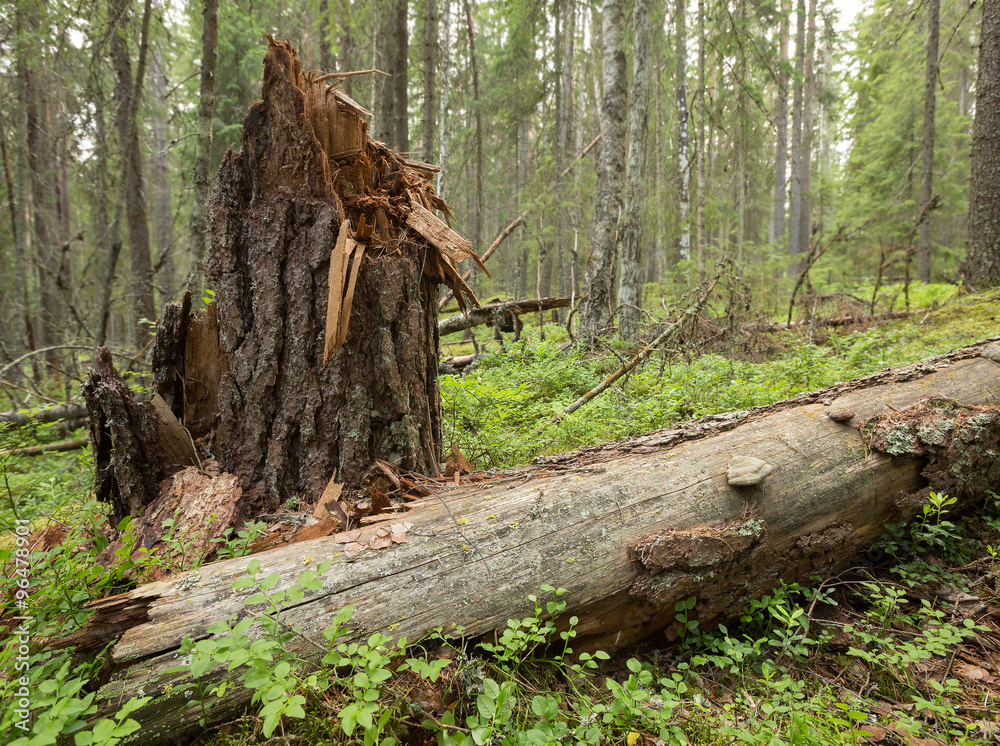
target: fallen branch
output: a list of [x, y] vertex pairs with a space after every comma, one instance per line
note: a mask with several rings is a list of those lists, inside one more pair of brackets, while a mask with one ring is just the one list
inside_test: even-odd
[[757, 328], [762, 331], [778, 331], [798, 328], [803, 326], [814, 327], [829, 327], [850, 326], [858, 324], [868, 324], [886, 321], [902, 319], [910, 317], [914, 312], [907, 311], [889, 312], [871, 315], [864, 314], [812, 319], [763, 325]]
[[516, 317], [526, 313], [531, 313], [570, 306], [572, 300], [570, 297], [527, 299], [492, 302], [471, 310], [466, 314], [457, 314], [441, 320], [437, 323], [440, 338], [464, 330], [469, 327], [487, 324], [499, 325], [502, 331], [513, 332], [517, 331], [520, 324]]
[[21, 447], [0, 451], [0, 457], [15, 456], [35, 456], [50, 452], [63, 452], [85, 448], [90, 444], [89, 438], [52, 443], [27, 447]]
[[0, 413], [0, 423], [6, 423], [23, 426], [33, 422], [38, 423], [50, 423], [65, 420], [79, 419], [87, 417], [87, 409], [85, 404], [81, 403], [70, 402], [33, 412], [29, 411], [12, 410]]

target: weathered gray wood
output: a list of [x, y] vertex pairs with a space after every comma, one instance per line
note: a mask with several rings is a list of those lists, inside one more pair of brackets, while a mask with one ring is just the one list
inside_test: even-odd
[[[876, 376], [810, 396], [814, 403], [763, 408], [686, 427], [687, 441], [673, 442], [668, 431], [625, 442], [599, 460], [562, 458], [508, 475], [506, 480], [462, 488], [434, 497], [415, 503], [405, 519], [411, 523], [407, 544], [350, 554], [330, 536], [258, 554], [262, 576], [277, 572], [285, 589], [307, 568], [326, 558], [333, 561], [322, 590], [283, 614], [283, 620], [322, 647], [322, 630], [346, 603], [357, 607], [347, 636], [359, 640], [377, 631], [414, 640], [439, 626], [463, 625], [467, 635], [484, 634], [532, 611], [526, 597], [544, 583], [567, 588], [571, 612], [580, 618], [576, 650], [620, 647], [671, 627], [675, 601], [697, 594], [696, 616], [705, 624], [738, 613], [743, 601], [767, 591], [779, 580], [794, 581], [842, 568], [862, 546], [878, 536], [885, 521], [913, 516], [926, 483], [920, 458], [891, 458], [869, 450], [856, 427], [829, 419], [828, 411], [852, 409], [856, 426], [878, 413], [899, 411], [926, 397], [947, 397], [963, 405], [988, 405], [1000, 384], [1000, 366], [969, 351], [925, 362], [888, 377]], [[218, 562], [98, 603], [91, 628], [94, 634], [117, 635], [131, 617], [136, 624], [123, 632], [111, 655], [121, 668], [97, 696], [105, 710], [115, 708], [121, 697], [144, 692], [155, 700], [132, 715], [142, 723], [141, 743], [154, 744], [196, 729], [197, 709], [177, 710], [186, 701], [183, 675], [162, 673], [178, 662], [177, 649], [184, 636], [203, 637], [209, 624], [244, 611], [245, 592], [229, 588], [249, 562], [244, 558]], [[725, 476], [733, 455], [753, 455], [776, 467], [760, 486], [732, 489]], [[210, 714], [210, 722], [220, 722], [249, 700], [249, 693], [236, 686]], [[319, 657], [313, 644], [297, 638], [288, 645], [297, 656]], [[362, 541], [379, 527], [362, 528]], [[465, 519], [459, 528], [451, 515]]]

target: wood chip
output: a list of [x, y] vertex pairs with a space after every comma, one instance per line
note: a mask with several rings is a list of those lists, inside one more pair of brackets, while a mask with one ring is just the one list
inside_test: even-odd
[[335, 543], [342, 544], [349, 544], [357, 541], [357, 540], [361, 535], [361, 529], [352, 529], [354, 530], [339, 533], [334, 535], [333, 539]]

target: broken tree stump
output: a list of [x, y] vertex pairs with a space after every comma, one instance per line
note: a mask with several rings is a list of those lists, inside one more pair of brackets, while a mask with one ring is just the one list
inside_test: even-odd
[[[281, 580], [274, 590], [290, 587], [303, 570], [327, 558], [333, 562], [321, 589], [281, 614], [283, 621], [301, 632], [287, 643], [292, 654], [315, 660], [322, 656], [322, 631], [341, 607], [356, 605], [347, 640], [363, 640], [374, 632], [415, 640], [438, 627], [461, 624], [467, 636], [487, 633], [534, 611], [526, 596], [543, 583], [568, 589], [566, 613], [579, 617], [575, 650], [616, 649], [660, 631], [675, 637], [674, 603], [694, 595], [699, 599], [692, 613], [705, 625], [735, 616], [747, 600], [767, 592], [780, 581], [793, 582], [841, 570], [892, 521], [912, 519], [929, 489], [945, 489], [967, 507], [995, 486], [1000, 466], [1000, 412], [992, 394], [1000, 387], [1000, 367], [973, 347], [898, 370], [888, 371], [766, 407], [707, 418], [631, 440], [550, 458], [492, 481], [427, 497], [398, 519], [409, 523], [406, 543], [379, 542], [379, 525], [259, 553], [260, 578], [276, 572]], [[119, 668], [97, 697], [106, 712], [119, 705], [123, 693], [143, 692], [155, 699], [132, 714], [142, 725], [141, 742], [153, 745], [198, 729], [199, 710], [184, 709], [186, 676], [165, 671], [176, 664], [181, 639], [204, 637], [210, 624], [245, 612], [246, 591], [232, 591], [232, 581], [246, 571], [247, 557], [215, 563], [95, 604], [96, 615], [72, 640], [83, 645], [121, 635], [111, 653]], [[732, 456], [750, 455], [773, 467], [760, 484], [731, 487], [726, 476]], [[249, 701], [251, 692], [236, 685], [208, 713], [209, 724], [222, 722]], [[878, 452], [880, 432], [902, 431], [893, 440], [895, 455]], [[237, 674], [215, 669], [202, 679], [203, 686]], [[830, 419], [830, 411], [853, 411], [851, 423]]]
[[[427, 173], [368, 137], [367, 112], [340, 90], [326, 85], [316, 72], [305, 74], [290, 45], [272, 40], [265, 61], [262, 97], [244, 121], [242, 152], [228, 152], [220, 166], [213, 195], [214, 234], [207, 270], [215, 289], [222, 352], [230, 368], [221, 376], [216, 454], [224, 470], [237, 476], [243, 489], [245, 516], [267, 511], [293, 496], [310, 501], [319, 497], [335, 470], [346, 484], [358, 485], [378, 457], [420, 473], [434, 472], [441, 445], [441, 407], [437, 381], [436, 299], [438, 282], [461, 282], [451, 257], [406, 227], [412, 199], [427, 208], [447, 209], [435, 195]], [[338, 345], [327, 344], [331, 291], [347, 313], [332, 322]], [[361, 242], [363, 229], [368, 242], [363, 252], [345, 251]], [[463, 298], [475, 299], [462, 282]]]

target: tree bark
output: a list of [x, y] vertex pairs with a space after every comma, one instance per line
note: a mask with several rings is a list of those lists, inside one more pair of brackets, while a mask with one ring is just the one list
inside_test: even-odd
[[646, 194], [645, 181], [645, 167], [648, 136], [648, 121], [652, 63], [651, 46], [651, 15], [650, 0], [635, 0], [633, 15], [633, 87], [630, 108], [628, 154], [624, 216], [621, 240], [621, 265], [619, 299], [619, 333], [624, 339], [635, 340], [639, 337], [642, 314], [641, 247], [643, 215]]
[[781, 0], [779, 43], [779, 67], [777, 79], [777, 93], [775, 183], [773, 210], [769, 240], [772, 245], [779, 245], [785, 241], [785, 217], [787, 190], [786, 172], [787, 166], [788, 104], [788, 75], [787, 71], [788, 57], [790, 0]]
[[49, 423], [84, 418], [87, 414], [86, 404], [72, 402], [54, 406], [34, 413], [17, 410], [0, 412], [0, 423], [7, 423], [22, 426], [32, 423]]
[[677, 89], [678, 155], [680, 228], [679, 243], [679, 255], [681, 260], [689, 260], [691, 251], [690, 208], [690, 155], [688, 121], [689, 117], [687, 98], [687, 69], [686, 0], [678, 0], [676, 7]]
[[151, 129], [153, 138], [151, 180], [154, 192], [153, 204], [157, 257], [153, 270], [158, 276], [161, 298], [170, 299], [174, 297], [174, 261], [172, 219], [172, 201], [166, 137], [168, 113], [168, 105], [164, 96], [168, 89], [167, 77], [159, 49], [153, 49], [153, 86], [155, 101], [151, 117]]
[[379, 77], [377, 84], [376, 138], [398, 152], [408, 151], [407, 88], [408, 44], [407, 15], [408, 5], [407, 0], [385, 0], [384, 17], [379, 25], [378, 44], [376, 54], [378, 67], [389, 74], [389, 78]]
[[[919, 511], [929, 490], [945, 491], [967, 507], [985, 496], [1000, 474], [1000, 410], [990, 405], [989, 389], [1000, 385], [1000, 366], [970, 348], [911, 367], [883, 373], [735, 416], [721, 415], [627, 441], [540, 459], [538, 465], [498, 477], [498, 489], [465, 488], [410, 504], [408, 542], [380, 550], [369, 546], [380, 526], [363, 527], [354, 546], [335, 535], [259, 554], [261, 577], [275, 572], [280, 579], [273, 591], [288, 588], [311, 562], [333, 558], [322, 588], [280, 615], [285, 626], [298, 632], [287, 644], [289, 652], [316, 661], [323, 653], [322, 633], [338, 610], [351, 603], [357, 608], [343, 642], [363, 641], [375, 631], [414, 641], [436, 628], [461, 625], [467, 637], [488, 633], [532, 612], [527, 596], [541, 583], [566, 588], [569, 605], [559, 623], [578, 616], [574, 651], [615, 650], [655, 634], [677, 639], [674, 604], [693, 595], [699, 599], [693, 612], [703, 626], [734, 618], [745, 603], [780, 584], [841, 572], [889, 521], [909, 520]], [[231, 590], [232, 579], [245, 573], [247, 558], [222, 561], [94, 604], [95, 615], [83, 630], [63, 642], [92, 647], [116, 640], [111, 657], [120, 667], [96, 698], [105, 712], [120, 705], [121, 692], [145, 691], [153, 701], [131, 714], [142, 725], [143, 742], [153, 746], [198, 728], [199, 708], [185, 708], [186, 673], [164, 673], [176, 664], [181, 639], [204, 636], [210, 624], [244, 613], [244, 596]], [[753, 455], [774, 467], [762, 487], [729, 486], [727, 468], [733, 455]], [[208, 726], [221, 722], [248, 702], [252, 691], [236, 685], [208, 711]], [[218, 666], [201, 680], [203, 686], [237, 674]], [[887, 448], [886, 434], [906, 431], [903, 442]], [[949, 435], [923, 441], [922, 428]], [[927, 398], [929, 394], [948, 397], [948, 407]], [[962, 480], [951, 471], [963, 459]], [[854, 412], [850, 424], [832, 420]]]
[[1000, 286], [1000, 2], [987, 2], [983, 5], [981, 27], [975, 113], [972, 134], [970, 193], [966, 270], [968, 282], [975, 287]]
[[211, 161], [216, 78], [218, 63], [218, 0], [204, 0], [202, 13], [203, 19], [198, 117], [197, 122], [197, 149], [193, 177], [193, 197], [190, 227], [192, 264], [186, 288], [191, 292], [200, 294], [204, 288], [204, 257], [210, 238], [210, 227], [208, 221], [208, 201], [211, 184]]
[[473, 11], [473, 0], [464, 0], [467, 24], [470, 62], [472, 70], [474, 101], [476, 156], [476, 205], [474, 216], [472, 235], [472, 243], [478, 252], [482, 244], [485, 205], [483, 173], [484, 166], [483, 151], [483, 133], [481, 95], [476, 48], [476, 36]]
[[571, 297], [559, 297], [490, 302], [465, 314], [458, 314], [442, 319], [438, 323], [438, 335], [442, 337], [461, 331], [471, 326], [490, 324], [498, 326], [501, 331], [514, 332], [519, 324], [515, 317], [525, 314], [571, 306]]
[[627, 97], [624, 43], [624, 4], [622, 0], [604, 0], [602, 18], [602, 42], [603, 96], [601, 110], [601, 141], [590, 258], [587, 263], [584, 293], [586, 297], [581, 306], [580, 335], [586, 339], [597, 334], [607, 326], [610, 320], [610, 288], [612, 280], [612, 267], [617, 246], [617, 235], [622, 196], [622, 186], [625, 169], [625, 121]]

